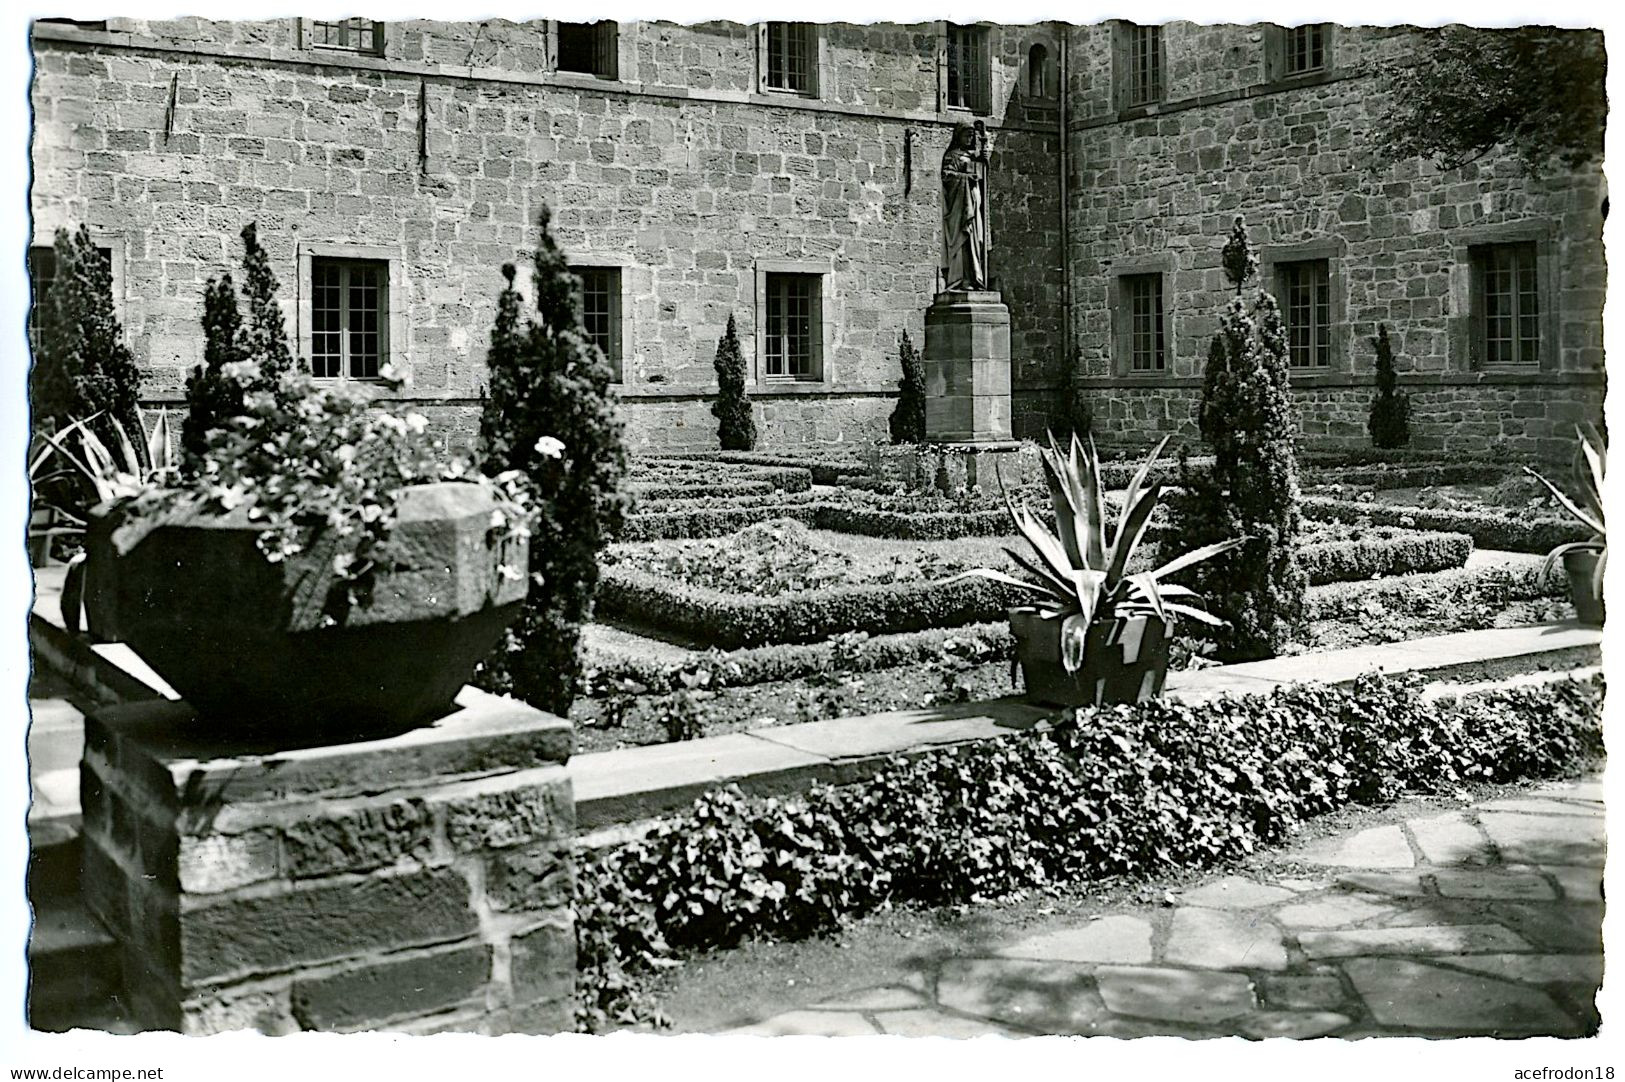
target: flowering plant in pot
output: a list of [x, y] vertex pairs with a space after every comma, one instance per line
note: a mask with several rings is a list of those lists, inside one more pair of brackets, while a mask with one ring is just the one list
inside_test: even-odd
[[1160, 498], [1161, 484], [1146, 482], [1167, 441], [1160, 442], [1130, 480], [1114, 527], [1108, 519], [1099, 459], [1091, 438], [1087, 447], [1075, 435], [1065, 453], [1052, 437], [1042, 459], [1056, 522], [1055, 532], [1024, 506], [1007, 505], [1014, 524], [1031, 549], [1031, 556], [1007, 548], [1012, 560], [1032, 577], [1026, 580], [987, 567], [966, 573], [1009, 584], [1033, 595], [1033, 601], [1010, 610], [1011, 627], [1030, 699], [1071, 706], [1140, 701], [1160, 695], [1166, 673], [1171, 628], [1179, 616], [1218, 626], [1223, 621], [1197, 606], [1194, 590], [1166, 580], [1177, 572], [1242, 544], [1245, 539], [1233, 539], [1205, 546], [1170, 560], [1155, 569], [1130, 574], [1129, 568]]
[[[488, 479], [466, 460], [443, 458], [426, 434], [425, 417], [376, 409], [363, 392], [315, 385], [307, 375], [288, 374], [274, 387], [245, 394], [245, 412], [207, 433], [202, 450], [175, 479], [151, 484], [95, 517], [87, 537], [91, 565], [103, 568], [111, 587], [93, 599], [119, 635], [204, 716], [358, 734], [411, 725], [443, 712], [518, 609], [527, 589], [529, 507], [526, 480], [515, 472]], [[259, 374], [251, 361], [224, 365], [224, 375], [252, 387]]]
[[1525, 472], [1540, 481], [1573, 517], [1594, 534], [1591, 538], [1558, 546], [1548, 554], [1541, 570], [1542, 579], [1549, 579], [1557, 561], [1562, 560], [1570, 583], [1571, 595], [1579, 619], [1585, 623], [1600, 625], [1604, 622], [1603, 585], [1607, 554], [1604, 511], [1601, 498], [1605, 477], [1606, 446], [1601, 435], [1592, 425], [1576, 429], [1580, 439], [1574, 468], [1575, 486], [1581, 497], [1577, 503], [1549, 480], [1530, 467], [1524, 467]]

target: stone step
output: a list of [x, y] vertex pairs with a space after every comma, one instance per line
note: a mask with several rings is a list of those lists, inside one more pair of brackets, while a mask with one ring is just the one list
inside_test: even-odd
[[118, 1007], [121, 989], [118, 953], [114, 940], [79, 903], [76, 868], [72, 892], [41, 888], [38, 894], [33, 874], [29, 883], [34, 919], [28, 946], [29, 972], [28, 1017], [31, 1028], [57, 1032], [82, 1027], [131, 1032]]

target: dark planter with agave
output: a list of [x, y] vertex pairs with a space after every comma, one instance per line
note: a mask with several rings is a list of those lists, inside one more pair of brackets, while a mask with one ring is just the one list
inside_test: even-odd
[[1525, 466], [1525, 471], [1540, 481], [1581, 526], [1592, 534], [1591, 538], [1557, 546], [1547, 557], [1542, 567], [1542, 578], [1549, 578], [1559, 560], [1563, 563], [1578, 621], [1600, 627], [1604, 622], [1603, 584], [1607, 555], [1604, 513], [1601, 496], [1605, 480], [1606, 446], [1600, 434], [1592, 425], [1576, 429], [1580, 439], [1574, 468], [1575, 484], [1580, 500], [1574, 500], [1539, 473]]
[[293, 376], [281, 404], [268, 392], [251, 400], [255, 426], [234, 421], [210, 434], [208, 451], [191, 486], [156, 488], [109, 512], [89, 535], [89, 564], [100, 569], [91, 614], [98, 627], [111, 627], [208, 722], [226, 722], [250, 732], [345, 739], [399, 732], [450, 711], [454, 697], [518, 611], [528, 587], [528, 513], [513, 478], [489, 480], [460, 465], [439, 463], [423, 434], [422, 418], [368, 412], [351, 391], [315, 391]]
[[967, 573], [1014, 585], [1034, 595], [1032, 603], [1010, 610], [1011, 628], [1028, 698], [1047, 705], [1082, 706], [1140, 702], [1161, 695], [1166, 676], [1170, 642], [1179, 616], [1217, 625], [1222, 621], [1194, 605], [1194, 592], [1165, 578], [1241, 544], [1241, 538], [1214, 544], [1173, 559], [1154, 570], [1130, 574], [1127, 570], [1158, 502], [1162, 486], [1146, 482], [1167, 440], [1160, 442], [1132, 478], [1113, 526], [1109, 519], [1099, 461], [1092, 442], [1086, 448], [1075, 436], [1064, 454], [1052, 438], [1042, 457], [1058, 529], [1053, 533], [1025, 507], [1009, 507], [1014, 525], [1029, 545], [1031, 555], [1006, 550], [1028, 580], [988, 568]]

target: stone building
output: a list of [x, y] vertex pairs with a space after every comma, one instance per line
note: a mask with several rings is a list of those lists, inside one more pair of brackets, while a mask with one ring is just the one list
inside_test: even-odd
[[1597, 171], [1533, 181], [1499, 158], [1443, 173], [1420, 163], [1370, 169], [1371, 61], [1408, 43], [1405, 31], [1224, 26], [739, 24], [134, 20], [35, 24], [34, 242], [84, 221], [113, 260], [117, 300], [151, 400], [174, 403], [200, 354], [203, 283], [238, 262], [240, 227], [252, 220], [276, 264], [296, 349], [326, 378], [369, 380], [386, 361], [411, 379], [397, 392], [454, 434], [472, 430], [502, 262], [524, 257], [541, 203], [553, 207], [555, 235], [582, 277], [584, 321], [614, 362], [634, 447], [714, 447], [712, 356], [730, 314], [738, 321], [765, 446], [883, 438], [896, 389], [899, 333], [919, 341], [935, 287], [941, 191], [936, 170], [954, 123], [978, 119], [989, 131], [992, 271], [1010, 309], [1017, 434], [1037, 434], [1086, 402], [1102, 437], [1138, 443], [1168, 429], [1189, 432], [1207, 339], [1226, 296], [1217, 253], [1233, 216], [1245, 214], [1293, 330], [1296, 388], [1310, 442], [1362, 447], [1377, 323], [1395, 336], [1418, 446], [1560, 454], [1574, 420], [1601, 411], [1602, 181]]

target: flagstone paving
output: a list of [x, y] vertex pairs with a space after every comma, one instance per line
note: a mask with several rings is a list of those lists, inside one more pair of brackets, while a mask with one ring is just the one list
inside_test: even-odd
[[1309, 873], [1228, 875], [1172, 897], [1173, 905], [1111, 913], [988, 948], [987, 957], [951, 957], [899, 975], [887, 985], [859, 989], [728, 1032], [743, 1035], [1027, 1036], [1048, 1034], [1276, 1038], [1414, 1036], [1586, 1037], [1599, 1028], [1594, 998], [1603, 978], [1601, 886], [1604, 846], [1601, 780], [1589, 778], [1488, 801], [1464, 810], [1355, 831], [1284, 852], [1275, 865], [1309, 867]]

